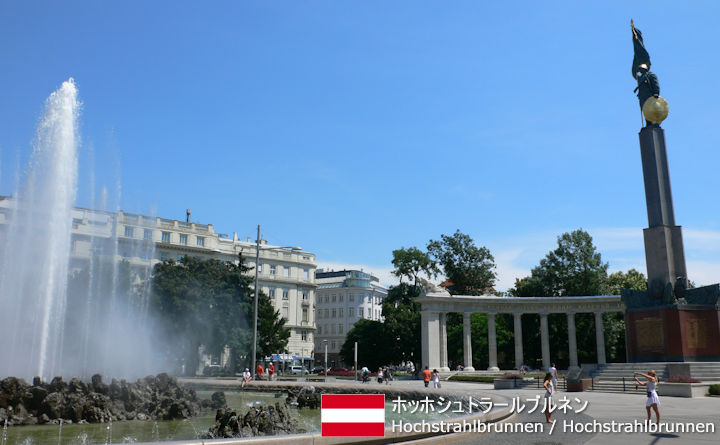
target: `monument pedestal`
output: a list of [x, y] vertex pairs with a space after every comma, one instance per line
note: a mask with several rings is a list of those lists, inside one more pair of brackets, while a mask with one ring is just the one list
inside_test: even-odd
[[718, 307], [718, 298], [720, 294], [720, 286], [714, 285], [685, 291], [685, 295], [665, 305], [658, 305], [658, 300], [644, 291], [624, 291], [622, 297], [627, 306], [625, 316], [626, 330], [627, 358], [629, 362], [675, 361], [680, 362], [707, 361], [720, 361], [720, 311]]

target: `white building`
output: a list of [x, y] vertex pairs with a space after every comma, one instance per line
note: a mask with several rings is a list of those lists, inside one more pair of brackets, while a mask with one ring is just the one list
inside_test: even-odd
[[[366, 272], [355, 270], [329, 271], [318, 269], [315, 275], [316, 293], [317, 329], [315, 340], [315, 364], [324, 366], [326, 341], [328, 354], [327, 361], [329, 367], [343, 365], [342, 361], [338, 356], [346, 335], [356, 322], [361, 319], [384, 321], [382, 314], [382, 303], [389, 290], [380, 284], [378, 278]], [[344, 364], [348, 367], [354, 364]]]
[[[186, 255], [236, 262], [241, 252], [246, 266], [255, 267], [256, 243], [249, 239], [239, 240], [236, 233], [232, 237], [214, 232], [213, 224], [203, 224], [121, 212], [116, 213], [79, 208], [74, 208], [72, 214], [72, 268], [92, 257], [101, 256], [128, 260], [137, 281], [147, 279], [154, 264], [171, 258], [177, 260]], [[260, 250], [259, 286], [284, 318], [291, 333], [287, 348], [288, 353], [309, 360], [314, 346], [315, 318], [314, 303], [316, 258], [312, 253], [273, 246], [262, 240]], [[6, 225], [13, 206], [12, 198], [0, 196], [0, 227]]]

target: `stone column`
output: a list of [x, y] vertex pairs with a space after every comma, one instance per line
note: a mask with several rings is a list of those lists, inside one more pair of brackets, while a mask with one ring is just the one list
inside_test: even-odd
[[595, 312], [596, 341], [597, 345], [597, 364], [602, 365], [606, 364], [606, 360], [604, 340], [604, 330], [602, 312]]
[[496, 330], [495, 313], [488, 313], [488, 337], [489, 359], [489, 364], [488, 371], [499, 371], [497, 363], [497, 343]]
[[431, 369], [440, 368], [439, 331], [439, 312], [421, 311], [421, 342], [422, 358], [421, 369], [427, 366]]
[[523, 353], [522, 334], [522, 330], [521, 319], [522, 313], [514, 313], [514, 330], [515, 352], [515, 360], [518, 371], [523, 363]]
[[450, 371], [448, 364], [447, 341], [446, 319], [447, 313], [439, 313], [440, 327], [439, 337], [440, 345], [440, 366], [439, 371]]
[[550, 353], [549, 342], [548, 319], [548, 313], [539, 313], [540, 319], [541, 341], [542, 362], [543, 368], [547, 371], [550, 367]]
[[569, 358], [569, 370], [578, 369], [577, 348], [576, 341], [576, 336], [575, 313], [567, 313], [568, 329]]
[[463, 334], [464, 342], [463, 340], [464, 362], [464, 371], [474, 371], [475, 369], [472, 365], [472, 355], [471, 332], [471, 313], [463, 313]]

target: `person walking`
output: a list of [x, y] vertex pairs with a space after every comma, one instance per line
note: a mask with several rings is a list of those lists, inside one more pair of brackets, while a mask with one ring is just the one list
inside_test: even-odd
[[269, 380], [272, 381], [274, 376], [275, 371], [275, 367], [272, 361], [268, 367], [268, 372]]
[[261, 363], [258, 363], [256, 369], [256, 379], [259, 380], [263, 380], [263, 377], [264, 369]]
[[379, 368], [377, 374], [377, 379], [378, 383], [383, 383], [383, 377], [384, 377], [382, 368]]
[[558, 388], [557, 386], [558, 378], [558, 374], [557, 369], [555, 363], [552, 363], [551, 367], [549, 369], [550, 374], [551, 372], [552, 379], [553, 391], [556, 392]]
[[384, 369], [384, 374], [385, 384], [388, 385], [392, 379], [392, 375], [389, 367], [386, 366]]
[[432, 374], [428, 366], [425, 366], [424, 370], [422, 372], [422, 376], [424, 381], [424, 385], [426, 388], [429, 387], [429, 384], [432, 377]]
[[432, 379], [434, 387], [434, 389], [439, 389], [440, 387], [439, 377], [439, 373], [437, 369], [434, 369], [432, 375]]
[[552, 397], [554, 390], [554, 388], [552, 380], [552, 376], [551, 372], [547, 372], [545, 376], [543, 385], [545, 389], [545, 395], [544, 393], [545, 403], [545, 414], [547, 423], [554, 423], [554, 420], [551, 419], [551, 409], [553, 401]]
[[[656, 417], [656, 423], [659, 424], [660, 415], [659, 410], [659, 406], [660, 402], [656, 390], [658, 379], [654, 370], [649, 370], [647, 374], [639, 372], [634, 372], [634, 379], [639, 385], [646, 386], [647, 394], [646, 408], [647, 414], [647, 420], [651, 421], [651, 408], [655, 411]], [[637, 377], [638, 375], [648, 379], [644, 382], [641, 382]]]

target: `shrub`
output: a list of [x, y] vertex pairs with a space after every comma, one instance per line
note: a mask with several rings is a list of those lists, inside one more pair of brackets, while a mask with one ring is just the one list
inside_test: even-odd
[[523, 379], [524, 377], [522, 375], [514, 373], [507, 373], [502, 376], [499, 378], [506, 379]]
[[720, 395], [720, 384], [713, 384], [709, 386], [709, 393], [712, 395]]
[[450, 379], [447, 380], [454, 381], [476, 382], [483, 383], [492, 383], [495, 377], [491, 376], [467, 376], [455, 375], [448, 378]]
[[665, 380], [665, 382], [670, 383], [699, 383], [702, 381], [698, 379], [690, 377], [691, 376], [686, 376], [682, 375], [684, 376], [676, 376], [670, 377]]

